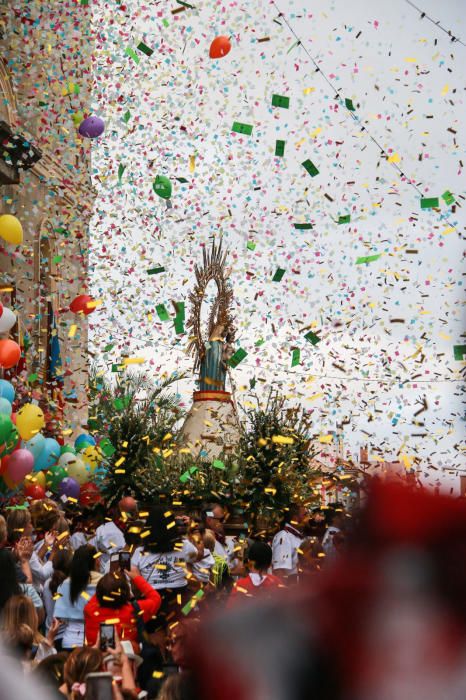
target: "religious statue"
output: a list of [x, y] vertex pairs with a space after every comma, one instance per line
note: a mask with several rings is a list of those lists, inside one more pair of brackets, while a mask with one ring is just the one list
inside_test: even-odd
[[[235, 331], [230, 309], [233, 301], [233, 293], [226, 268], [227, 253], [222, 251], [222, 243], [214, 241], [209, 249], [204, 249], [202, 267], [195, 266], [196, 284], [189, 297], [191, 307], [187, 326], [190, 331], [189, 349], [195, 358], [195, 369], [198, 374], [198, 387], [193, 396], [193, 404], [187, 415], [181, 432], [183, 441], [192, 453], [198, 452], [202, 458], [215, 458], [232, 452], [240, 437], [240, 426], [232, 393], [226, 390], [226, 382], [229, 362], [234, 352], [233, 346]], [[207, 322], [202, 322], [202, 306], [207, 300], [206, 295], [207, 287], [212, 280], [216, 283], [216, 293], [208, 315]]]
[[[214, 392], [225, 392], [228, 362], [233, 353], [232, 345], [234, 338], [234, 329], [230, 311], [232, 292], [225, 266], [227, 254], [222, 252], [222, 242], [217, 245], [214, 241], [210, 251], [203, 250], [203, 268], [195, 267], [197, 285], [189, 297], [192, 305], [191, 317], [188, 322], [188, 326], [192, 331], [190, 349], [195, 357], [195, 367], [199, 372], [199, 391]], [[207, 286], [212, 279], [217, 284], [217, 294], [211, 309], [207, 324], [207, 329], [202, 329], [201, 312], [202, 304], [204, 300]]]

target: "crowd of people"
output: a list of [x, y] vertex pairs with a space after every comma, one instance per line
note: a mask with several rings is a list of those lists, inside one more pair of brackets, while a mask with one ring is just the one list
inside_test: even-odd
[[183, 513], [168, 506], [143, 507], [130, 497], [125, 497], [111, 513], [101, 503], [89, 510], [69, 512], [50, 498], [5, 508], [0, 521], [0, 633], [4, 653], [29, 677], [40, 679], [52, 696], [78, 700], [83, 696], [104, 700], [104, 683], [111, 683], [111, 697], [175, 700], [188, 697], [187, 683], [193, 664], [193, 642], [200, 622], [213, 611], [238, 609], [250, 599], [265, 601], [310, 579], [342, 552], [349, 517], [341, 506], [313, 511], [302, 505], [291, 505], [285, 512], [284, 522], [276, 534], [263, 532], [252, 538], [247, 531], [228, 534], [228, 509], [219, 502], [209, 503], [194, 513]]

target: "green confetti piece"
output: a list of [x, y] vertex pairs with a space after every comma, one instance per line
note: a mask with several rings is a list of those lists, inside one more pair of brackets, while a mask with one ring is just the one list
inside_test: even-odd
[[244, 349], [240, 348], [232, 355], [233, 356], [229, 359], [228, 363], [230, 367], [234, 368], [238, 366], [244, 359], [247, 355], [248, 354]]
[[247, 249], [251, 251], [254, 251], [256, 247], [256, 243], [252, 241], [248, 241], [247, 244]]
[[255, 347], [259, 347], [263, 345], [265, 342], [265, 340], [261, 338], [257, 342], [256, 340]]
[[449, 206], [455, 202], [455, 199], [451, 192], [447, 190], [441, 196], [442, 198], [445, 202], [447, 206]]
[[345, 98], [345, 105], [347, 109], [351, 111], [355, 111], [355, 108], [351, 99], [347, 98]]
[[242, 134], [246, 135], [250, 135], [252, 134], [253, 126], [251, 125], [239, 122], [233, 122], [232, 130], [233, 132]]
[[174, 321], [174, 326], [176, 335], [180, 335], [184, 334], [185, 331], [184, 326], [184, 320], [181, 318], [175, 318]]
[[339, 216], [337, 223], [340, 224], [345, 224], [350, 223], [351, 219], [351, 217], [348, 213], [348, 215], [343, 215]]
[[355, 264], [361, 264], [373, 262], [377, 260], [381, 257], [381, 254], [376, 254], [374, 255], [368, 256], [358, 257]]
[[226, 469], [225, 465], [223, 461], [218, 459], [213, 461], [213, 467], [217, 469], [224, 470]]
[[254, 378], [252, 379], [250, 379], [249, 384], [251, 390], [255, 388], [256, 384], [256, 379]]
[[304, 335], [304, 338], [314, 346], [318, 344], [321, 340], [321, 339], [318, 335], [311, 331], [308, 332], [308, 333]]
[[287, 52], [288, 55], [293, 49], [294, 48], [300, 44], [300, 41], [298, 40], [291, 45]]
[[189, 182], [186, 178], [182, 177], [176, 177], [175, 179], [182, 184], [185, 184]]
[[195, 6], [192, 5], [188, 3], [183, 1], [184, 0], [177, 0], [177, 2], [178, 4], [188, 8], [191, 9], [196, 9]]
[[170, 199], [172, 192], [172, 184], [167, 177], [162, 175], [157, 175], [153, 183], [153, 188], [154, 192], [164, 199]]
[[103, 438], [99, 443], [99, 447], [100, 451], [104, 454], [105, 457], [111, 457], [116, 451], [116, 449], [108, 438]]
[[167, 28], [169, 25], [169, 23], [167, 19], [163, 19], [162, 22], [163, 26]]
[[38, 377], [39, 377], [38, 373], [33, 373], [28, 376], [28, 381], [29, 383], [33, 383], [33, 382], [37, 381]]
[[105, 353], [110, 351], [114, 348], [115, 344], [111, 343], [109, 344], [108, 344], [103, 348], [103, 352]]
[[199, 600], [204, 596], [204, 592], [203, 589], [199, 589], [196, 593], [191, 599], [181, 610], [183, 615], [187, 616], [196, 606]]
[[152, 275], [159, 274], [163, 272], [165, 272], [165, 267], [159, 266], [161, 267], [152, 268], [147, 270], [147, 274]]
[[154, 52], [154, 51], [143, 42], [141, 41], [136, 48], [141, 52], [150, 57]]
[[190, 474], [189, 470], [187, 471], [186, 471], [179, 477], [179, 481], [184, 484], [185, 483], [190, 479]]
[[128, 109], [123, 116], [123, 119], [124, 123], [128, 123], [131, 117], [131, 113]]
[[111, 369], [112, 373], [114, 373], [122, 371], [124, 369], [124, 365], [116, 364], [112, 364], [112, 368]]
[[421, 209], [425, 209], [438, 208], [439, 206], [439, 198], [421, 198], [420, 203], [421, 205]]
[[55, 264], [60, 263], [62, 260], [63, 255], [57, 255], [53, 257], [52, 262]]
[[285, 269], [278, 268], [275, 273], [272, 279], [273, 282], [280, 282], [282, 279], [286, 271]]
[[300, 364], [300, 351], [299, 347], [292, 350], [291, 368], [292, 367], [294, 367]]
[[156, 306], [156, 311], [161, 322], [162, 321], [166, 321], [170, 320], [170, 317], [166, 308], [164, 304], [160, 304]]
[[125, 50], [125, 53], [126, 55], [134, 60], [136, 64], [139, 64], [140, 63], [140, 59], [139, 57], [131, 47], [127, 47]]
[[118, 170], [118, 181], [120, 185], [122, 181], [122, 177], [126, 168], [126, 166], [122, 164], [120, 164]]
[[284, 156], [285, 146], [286, 142], [283, 140], [276, 140], [275, 151], [275, 156], [279, 156], [280, 157]]
[[273, 95], [272, 96], [272, 106], [277, 107], [288, 109], [289, 107], [290, 102], [290, 98], [285, 96], [275, 94]]
[[313, 225], [310, 223], [294, 223], [293, 225], [295, 229], [300, 230], [309, 230], [313, 228]]
[[455, 345], [453, 348], [454, 355], [454, 359], [458, 361], [462, 361], [464, 356], [465, 354], [466, 356], [466, 345]]
[[319, 171], [309, 158], [307, 160], [302, 163], [302, 165], [306, 170], [311, 177], [315, 177], [319, 172]]

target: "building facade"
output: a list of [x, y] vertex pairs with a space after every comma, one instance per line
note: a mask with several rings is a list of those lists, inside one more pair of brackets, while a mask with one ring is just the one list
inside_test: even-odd
[[90, 141], [80, 137], [77, 126], [89, 110], [92, 87], [92, 55], [91, 12], [84, 0], [62, 0], [45, 4], [36, 0], [0, 0], [0, 214], [13, 214], [21, 222], [24, 233], [23, 243], [15, 247], [0, 239], [0, 301], [17, 312], [18, 322], [9, 335], [20, 344], [23, 352], [19, 365], [6, 373], [16, 384], [19, 396], [26, 394], [46, 409], [50, 421], [49, 432], [62, 433], [81, 432], [87, 421], [87, 385], [88, 377], [87, 322], [85, 316], [72, 314], [68, 308], [71, 301], [86, 290], [87, 270], [88, 231], [95, 195], [91, 183]]

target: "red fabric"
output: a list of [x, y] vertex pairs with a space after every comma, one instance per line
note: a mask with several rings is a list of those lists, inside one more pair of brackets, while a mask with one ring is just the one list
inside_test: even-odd
[[[130, 602], [117, 609], [100, 606], [95, 594], [84, 608], [85, 632], [87, 644], [91, 646], [95, 644], [99, 632], [100, 624], [108, 621], [115, 626], [120, 640], [131, 640], [135, 651], [139, 651], [136, 613], [134, 607]], [[144, 599], [138, 599], [138, 605], [142, 612], [143, 621], [147, 622], [156, 614], [161, 604], [161, 598], [158, 592], [141, 576], [136, 576], [133, 580], [134, 585], [142, 595]]]
[[227, 607], [231, 607], [238, 601], [240, 601], [246, 598], [266, 597], [280, 588], [283, 588], [283, 581], [278, 577], [271, 574], [267, 574], [260, 586], [254, 586], [249, 575], [236, 581], [229, 597]]

